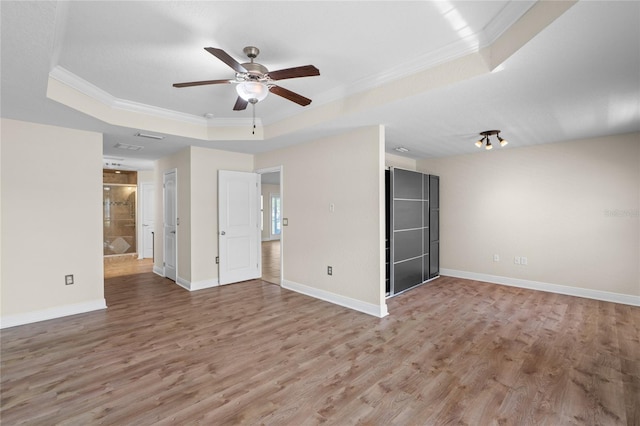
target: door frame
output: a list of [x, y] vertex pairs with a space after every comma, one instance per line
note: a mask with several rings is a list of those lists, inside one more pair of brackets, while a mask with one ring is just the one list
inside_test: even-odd
[[166, 226], [165, 227], [166, 219], [165, 215], [166, 209], [166, 196], [167, 198], [165, 183], [166, 174], [174, 173], [175, 177], [175, 198], [174, 202], [176, 222], [175, 241], [175, 245], [174, 249], [175, 255], [175, 261], [176, 282], [177, 284], [179, 275], [178, 264], [178, 234], [179, 236], [178, 227], [179, 222], [178, 215], [178, 178], [177, 167], [163, 171], [162, 188], [162, 195], [163, 199], [162, 210], [163, 219], [162, 228], [163, 231], [162, 236], [163, 257], [162, 274], [166, 278], [166, 239], [164, 233]]
[[[266, 173], [279, 172], [280, 180], [280, 192], [279, 190], [280, 197], [281, 219], [280, 249], [280, 281], [279, 285], [281, 286], [284, 281], [284, 252], [285, 230], [285, 226], [283, 221], [285, 209], [285, 203], [283, 177], [283, 165], [277, 166], [258, 169], [254, 172], [262, 175]], [[270, 205], [270, 199], [269, 202]]]
[[[153, 209], [155, 209], [155, 186], [154, 182], [140, 182], [138, 185], [138, 189], [137, 194], [138, 200], [137, 204], [139, 213], [137, 218], [138, 230], [138, 245], [137, 249], [138, 253], [138, 259], [142, 259], [145, 258], [145, 249], [147, 248], [145, 245], [145, 231], [144, 218], [148, 210], [151, 209], [153, 214]], [[154, 201], [153, 199], [150, 206], [145, 201], [145, 194], [151, 188], [154, 192]], [[154, 215], [154, 228], [155, 226], [155, 213]], [[151, 248], [153, 253], [153, 243]]]

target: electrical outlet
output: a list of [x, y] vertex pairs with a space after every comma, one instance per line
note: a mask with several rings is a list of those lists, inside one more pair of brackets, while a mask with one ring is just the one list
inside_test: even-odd
[[74, 283], [74, 277], [71, 273], [71, 275], [65, 275], [65, 285], [73, 285]]
[[500, 260], [500, 258], [498, 254], [494, 254], [493, 257], [493, 261], [495, 262], [499, 262]]
[[328, 266], [327, 269], [327, 273], [328, 275], [332, 275], [332, 266]]
[[528, 261], [527, 257], [521, 257], [521, 265], [528, 265]]
[[515, 256], [517, 257], [514, 257], [514, 264], [518, 264], [517, 265], [521, 264], [521, 258], [519, 256]]

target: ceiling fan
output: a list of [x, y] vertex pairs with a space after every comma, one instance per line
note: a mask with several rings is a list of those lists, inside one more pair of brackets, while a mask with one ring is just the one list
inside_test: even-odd
[[267, 94], [270, 92], [303, 106], [309, 105], [311, 100], [299, 94], [279, 86], [273, 82], [280, 80], [320, 75], [319, 70], [314, 65], [309, 65], [290, 68], [273, 71], [269, 71], [265, 66], [253, 61], [259, 55], [259, 48], [252, 46], [247, 46], [242, 50], [251, 60], [246, 63], [239, 63], [222, 49], [207, 47], [203, 48], [233, 69], [237, 73], [234, 79], [211, 80], [181, 83], [176, 83], [172, 85], [177, 88], [215, 84], [237, 84], [236, 89], [238, 97], [232, 110], [245, 110], [248, 103], [255, 104], [266, 98]]

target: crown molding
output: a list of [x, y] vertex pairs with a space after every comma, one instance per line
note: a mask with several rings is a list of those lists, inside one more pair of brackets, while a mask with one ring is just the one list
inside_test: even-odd
[[[248, 118], [218, 118], [208, 119], [190, 114], [180, 112], [124, 99], [118, 98], [71, 72], [63, 67], [58, 65], [51, 70], [48, 76], [63, 84], [111, 108], [123, 111], [143, 114], [153, 116], [159, 118], [207, 127], [247, 127], [253, 124], [252, 119]], [[256, 117], [256, 126], [262, 126], [261, 120]]]
[[[525, 14], [536, 2], [532, 0], [510, 2], [479, 32], [460, 39], [437, 50], [418, 55], [381, 73], [365, 77], [346, 87], [338, 87], [316, 96], [310, 109], [377, 88], [401, 79], [477, 52], [493, 43]], [[108, 107], [116, 110], [147, 115], [158, 118], [213, 129], [247, 127], [253, 124], [251, 118], [206, 118], [116, 97], [59, 65], [50, 70], [49, 77], [95, 100]], [[265, 122], [260, 118], [256, 118], [256, 126], [260, 128], [280, 121], [290, 116], [283, 112]]]
[[487, 25], [483, 30], [482, 33], [486, 40], [485, 45], [480, 47], [486, 47], [492, 44], [511, 27], [535, 5], [536, 1], [534, 0], [508, 2], [505, 6]]
[[[453, 60], [478, 52], [482, 49], [491, 45], [507, 30], [513, 25], [535, 4], [535, 0], [509, 2], [485, 27], [482, 31], [462, 38], [439, 49], [418, 55], [381, 73], [363, 78], [348, 86], [335, 88], [315, 97], [313, 106], [324, 105], [353, 95], [367, 91], [391, 82], [429, 69]], [[283, 115], [279, 115], [265, 124], [271, 124], [287, 117]]]

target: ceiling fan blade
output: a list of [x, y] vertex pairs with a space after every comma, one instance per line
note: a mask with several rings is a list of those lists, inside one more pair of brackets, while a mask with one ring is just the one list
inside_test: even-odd
[[291, 68], [273, 71], [269, 72], [268, 75], [272, 80], [278, 80], [301, 77], [316, 76], [320, 75], [319, 70], [315, 66], [311, 65], [305, 65], [307, 66], [302, 66]]
[[307, 106], [313, 101], [303, 96], [284, 88], [274, 85], [269, 88], [269, 91], [277, 95], [285, 98], [302, 106]]
[[173, 84], [173, 87], [181, 88], [184, 87], [198, 86], [202, 85], [219, 84], [228, 84], [236, 82], [233, 80], [226, 79], [228, 80], [215, 80], [199, 81], [193, 82], [177, 83]]
[[210, 47], [205, 47], [204, 49], [216, 57], [236, 71], [238, 73], [247, 73], [248, 71], [238, 62], [224, 51], [221, 49]]
[[234, 106], [233, 109], [234, 110], [236, 111], [245, 110], [248, 104], [248, 101], [245, 100], [239, 96], [238, 97]]

